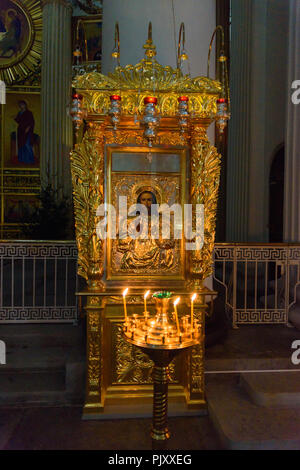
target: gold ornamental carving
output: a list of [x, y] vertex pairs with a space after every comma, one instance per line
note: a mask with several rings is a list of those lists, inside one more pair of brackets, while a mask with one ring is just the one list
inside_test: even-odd
[[106, 90], [111, 91], [115, 90], [126, 91], [140, 90], [142, 92], [148, 92], [153, 89], [153, 81], [155, 78], [155, 91], [169, 93], [173, 92], [178, 94], [179, 91], [183, 93], [205, 93], [219, 95], [222, 90], [220, 82], [206, 77], [199, 77], [191, 78], [188, 76], [183, 76], [180, 71], [169, 66], [163, 66], [155, 60], [150, 61], [146, 59], [142, 59], [137, 65], [127, 65], [124, 67], [116, 67], [115, 71], [106, 76], [98, 72], [92, 72], [75, 77], [73, 84], [76, 89]]
[[88, 365], [88, 377], [89, 385], [92, 387], [96, 387], [99, 385], [100, 381], [100, 366], [99, 361], [94, 361], [96, 362], [90, 363]]
[[204, 394], [204, 372], [203, 368], [204, 354], [204, 349], [202, 344], [198, 344], [192, 348], [191, 357], [191, 388], [190, 386], [191, 393], [195, 393]]
[[[102, 367], [103, 359], [101, 355], [101, 325], [100, 312], [89, 311], [87, 317], [88, 340], [87, 355], [87, 375], [89, 387], [93, 387], [88, 390], [92, 391], [94, 387], [98, 387], [100, 383], [101, 379], [101, 371]], [[98, 394], [98, 390], [96, 389], [96, 390]]]
[[214, 146], [209, 143], [206, 132], [199, 124], [192, 129], [191, 142], [191, 204], [204, 204], [204, 238], [203, 247], [199, 250], [193, 251], [191, 255], [191, 273], [196, 275], [201, 282], [212, 273], [212, 256], [214, 244], [215, 229], [217, 205], [220, 171], [220, 161], [221, 157]]
[[[88, 414], [103, 410], [105, 396], [110, 400], [116, 397], [122, 400], [135, 394], [142, 396], [153, 379], [152, 370], [153, 364], [141, 350], [125, 341], [120, 329], [123, 314], [121, 293], [125, 287], [129, 287], [131, 292], [127, 299], [129, 316], [143, 307], [143, 292], [148, 289], [153, 290], [167, 289], [181, 296], [190, 298], [191, 291], [197, 292], [202, 301], [195, 313], [204, 331], [204, 295], [211, 295], [203, 288], [203, 280], [211, 274], [221, 156], [207, 138], [207, 128], [217, 117], [218, 108], [217, 101], [222, 95], [223, 88], [220, 82], [206, 77], [191, 78], [183, 75], [180, 69], [162, 66], [154, 59], [155, 50], [151, 37], [145, 45], [146, 57], [134, 66], [116, 67], [115, 71], [107, 76], [95, 71], [76, 76], [73, 82], [78, 109], [77, 143], [71, 154], [71, 164], [78, 252], [78, 273], [87, 280], [87, 301], [86, 310], [88, 322], [87, 333], [87, 393], [85, 409]], [[180, 248], [166, 248], [166, 264], [160, 266], [160, 255], [154, 244], [145, 252], [153, 254], [148, 266], [140, 266], [144, 258], [138, 254], [137, 244], [112, 239], [102, 240], [97, 235], [96, 228], [101, 219], [97, 214], [97, 208], [104, 203], [111, 203], [114, 207], [118, 196], [126, 189], [129, 205], [137, 202], [137, 188], [151, 188], [159, 204], [172, 202], [204, 205], [204, 235], [203, 246], [195, 251], [184, 251], [185, 237], [180, 242]], [[204, 332], [199, 344], [183, 357], [179, 368], [173, 361], [170, 367], [173, 384], [186, 399], [187, 406], [204, 406]], [[149, 149], [141, 120], [145, 113], [144, 98], [151, 96], [157, 98], [156, 108], [160, 118], [156, 133]], [[156, 152], [158, 162], [155, 170], [132, 170], [122, 163], [119, 168], [113, 170], [113, 157], [119, 152], [122, 156], [114, 159], [118, 163], [123, 157], [127, 162], [129, 155], [141, 153], [151, 159]], [[188, 125], [184, 130], [180, 127], [178, 113], [178, 97], [187, 97], [189, 110]], [[179, 161], [178, 170], [160, 169], [160, 160], [164, 153], [170, 155]], [[116, 126], [112, 120], [111, 102], [112, 94], [119, 98], [121, 111]], [[186, 310], [187, 304], [180, 303], [181, 313]], [[153, 302], [149, 300], [149, 311], [153, 310]], [[195, 223], [195, 214], [193, 210], [193, 226]]]
[[96, 212], [99, 205], [104, 202], [103, 134], [100, 132], [95, 135], [95, 131], [91, 128], [85, 135], [83, 140], [71, 153], [71, 166], [74, 202], [76, 237], [78, 248], [78, 273], [86, 279], [89, 283], [90, 287], [101, 287], [101, 279], [103, 272], [103, 241], [98, 238], [96, 231], [96, 226], [98, 222]]
[[[91, 115], [96, 114], [102, 115], [107, 113], [110, 103], [111, 90], [105, 91], [79, 89], [83, 96], [86, 109]], [[198, 117], [205, 118], [213, 118], [217, 111], [216, 104], [216, 94], [209, 94], [207, 93], [201, 94], [192, 93], [188, 95], [190, 100], [192, 110]], [[137, 98], [136, 94], [131, 91], [126, 91], [122, 92], [122, 109], [125, 115], [142, 115], [144, 105], [144, 97], [151, 95], [151, 89], [147, 92], [143, 92]], [[158, 100], [157, 108], [162, 116], [176, 116], [178, 105], [178, 98], [181, 94], [157, 92], [159, 93], [156, 93]]]
[[[153, 362], [149, 358], [149, 357], [138, 348], [126, 342], [122, 333], [121, 325], [119, 325], [116, 335], [116, 371], [117, 383], [130, 384], [148, 384], [152, 383]], [[170, 381], [172, 383], [176, 382], [175, 373], [175, 364], [173, 360], [169, 365]]]
[[155, 47], [150, 38], [151, 43], [145, 44], [146, 54], [145, 58], [135, 65], [120, 66], [107, 76], [95, 71], [75, 77], [73, 84], [74, 88], [83, 95], [86, 110], [90, 114], [102, 115], [107, 113], [110, 103], [110, 95], [114, 92], [122, 93], [122, 112], [126, 115], [142, 115], [144, 107], [144, 98], [152, 94], [154, 89], [158, 101], [157, 107], [162, 116], [175, 116], [178, 108], [178, 96], [185, 95], [189, 97], [191, 113], [199, 117], [213, 119], [217, 111], [216, 100], [222, 92], [222, 86], [220, 82], [206, 77], [198, 77], [192, 78], [181, 73], [180, 69], [160, 65], [155, 58]]

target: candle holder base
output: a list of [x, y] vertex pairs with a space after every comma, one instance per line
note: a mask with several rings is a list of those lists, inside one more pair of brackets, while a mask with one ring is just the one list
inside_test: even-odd
[[126, 317], [123, 329], [123, 334], [126, 341], [139, 347], [154, 362], [153, 373], [153, 421], [151, 433], [152, 443], [152, 449], [161, 449], [165, 448], [166, 443], [170, 436], [168, 425], [168, 394], [169, 372], [169, 364], [181, 350], [185, 350], [199, 343], [202, 336], [202, 324], [197, 320], [193, 320], [189, 322], [187, 316], [184, 316], [179, 324], [176, 307], [174, 302], [175, 312], [169, 314], [169, 304], [172, 293], [163, 291], [152, 294], [156, 302], [156, 312], [155, 316], [151, 318], [147, 314], [143, 316], [135, 314], [130, 318]]

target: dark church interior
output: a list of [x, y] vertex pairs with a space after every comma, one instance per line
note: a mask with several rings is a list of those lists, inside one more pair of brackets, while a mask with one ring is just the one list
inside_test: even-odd
[[216, 450], [300, 450], [300, 0], [61, 0], [1, 0], [0, 5], [0, 233], [0, 452], [11, 451], [106, 451], [104, 462], [117, 465], [136, 463], [124, 457], [143, 451], [173, 453], [178, 457]]

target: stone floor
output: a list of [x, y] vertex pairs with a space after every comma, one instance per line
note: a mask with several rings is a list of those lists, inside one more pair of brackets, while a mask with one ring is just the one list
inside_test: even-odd
[[245, 325], [238, 329], [230, 330], [226, 339], [221, 343], [217, 344], [206, 350], [206, 392], [209, 416], [219, 437], [222, 447], [227, 449], [244, 450], [258, 450], [263, 449], [284, 450], [300, 449], [300, 365], [293, 364], [291, 357], [294, 350], [291, 346], [294, 341], [300, 339], [300, 331], [281, 325]]
[[[55, 407], [16, 409], [0, 409], [0, 449], [5, 450], [151, 450], [151, 440], [150, 435], [151, 419], [140, 419], [101, 421], [81, 421], [81, 407], [74, 407]], [[210, 450], [221, 449], [219, 440], [208, 417], [169, 418], [169, 427], [172, 434], [167, 448], [174, 450]]]
[[[168, 449], [181, 450], [251, 449], [270, 448], [300, 449], [300, 408], [297, 404], [300, 400], [299, 381], [300, 365], [293, 365], [291, 361], [293, 340], [300, 339], [300, 331], [280, 325], [246, 325], [234, 330], [229, 330], [226, 338], [218, 344], [207, 348], [205, 358], [206, 388], [209, 416], [170, 417], [169, 424], [172, 436], [168, 444]], [[0, 334], [8, 344], [8, 363], [3, 370], [0, 382], [0, 450], [47, 450], [52, 449], [63, 450], [142, 450], [151, 449], [150, 429], [152, 420], [148, 418], [96, 421], [82, 421], [82, 370], [78, 367], [85, 362], [84, 328], [70, 325], [36, 327], [3, 325]], [[262, 371], [277, 371], [279, 382], [284, 375], [288, 393], [293, 383], [297, 386], [294, 392], [299, 394], [294, 407], [275, 410], [253, 402], [252, 398], [262, 392], [255, 389]], [[62, 359], [71, 365], [67, 369], [66, 384], [73, 393], [70, 398], [60, 390]], [[40, 371], [42, 367], [52, 371], [57, 391], [44, 390], [45, 384]], [[252, 397], [242, 388], [239, 382], [243, 373], [256, 375], [251, 378]], [[31, 374], [32, 392], [26, 384], [28, 397], [24, 396], [23, 382], [27, 381], [27, 374]], [[39, 391], [34, 405], [27, 401], [34, 391], [34, 385]], [[4, 397], [14, 396], [18, 393], [19, 402], [5, 402]], [[270, 388], [268, 376], [266, 393], [276, 392], [271, 380]], [[16, 381], [16, 370], [22, 373]], [[264, 402], [270, 401], [270, 397], [265, 395]], [[69, 355], [63, 358], [61, 350]], [[39, 380], [34, 376], [37, 369]], [[54, 392], [55, 400], [50, 400]]]
[[240, 371], [246, 370], [279, 369], [293, 369], [298, 367], [300, 372], [300, 366], [292, 365], [291, 356], [294, 350], [291, 347], [294, 340], [300, 340], [300, 331], [294, 328], [289, 328], [284, 325], [275, 325], [243, 325], [236, 329], [229, 330], [226, 338], [221, 342], [206, 349], [205, 358], [206, 370], [210, 372], [213, 371], [227, 371], [231, 370]]
[[[209, 416], [219, 437], [222, 448], [233, 450], [300, 450], [300, 407], [296, 404], [284, 403], [283, 398], [281, 404], [275, 403], [265, 406], [258, 403], [255, 396], [251, 396], [240, 379], [239, 374], [219, 374], [215, 376], [209, 376], [206, 385], [206, 390]], [[272, 388], [264, 391], [265, 402], [270, 401], [270, 397], [277, 396], [276, 389], [282, 381], [282, 373], [276, 373], [277, 377], [272, 384]], [[299, 372], [288, 372], [291, 385], [295, 379], [295, 375]], [[260, 374], [251, 374], [251, 377], [257, 376]]]

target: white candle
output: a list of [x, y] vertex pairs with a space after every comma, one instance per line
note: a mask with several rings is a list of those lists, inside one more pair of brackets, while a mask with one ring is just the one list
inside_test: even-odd
[[126, 288], [123, 292], [123, 301], [124, 309], [125, 317], [125, 321], [127, 321], [127, 315], [126, 300], [126, 295], [128, 291], [128, 288]]
[[176, 322], [178, 333], [180, 332], [179, 325], [177, 310], [177, 305], [180, 299], [180, 297], [177, 297], [175, 301], [174, 302], [174, 306], [175, 316]]
[[148, 312], [147, 311], [146, 300], [149, 294], [150, 294], [150, 290], [148, 290], [144, 295], [144, 313]]

